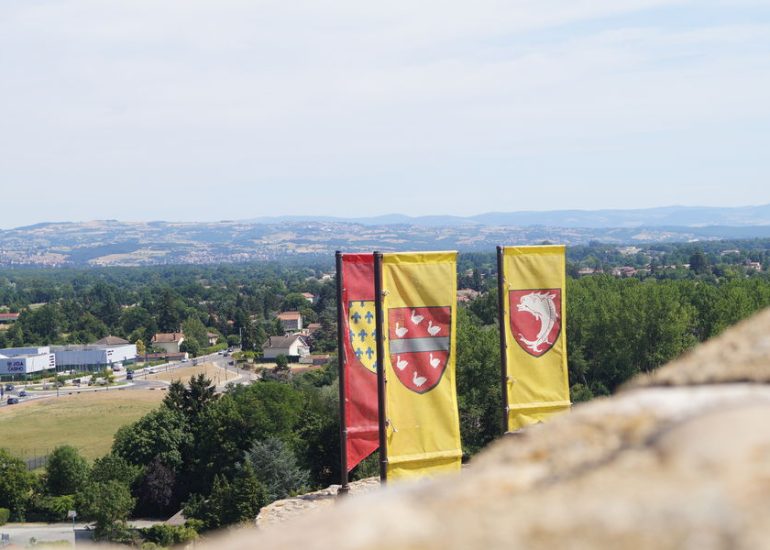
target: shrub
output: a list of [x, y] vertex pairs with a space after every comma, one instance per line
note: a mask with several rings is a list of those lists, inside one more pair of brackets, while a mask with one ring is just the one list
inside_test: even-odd
[[30, 509], [27, 514], [27, 521], [34, 521], [58, 522], [67, 520], [67, 512], [74, 509], [75, 505], [75, 500], [74, 495], [52, 496], [35, 495], [32, 500], [30, 505]]
[[195, 529], [185, 525], [173, 526], [171, 525], [159, 524], [147, 528], [141, 529], [140, 532], [144, 540], [162, 547], [168, 547], [186, 543], [195, 539], [199, 536]]
[[6, 508], [0, 508], [0, 526], [4, 525], [8, 520], [10, 516], [10, 510]]

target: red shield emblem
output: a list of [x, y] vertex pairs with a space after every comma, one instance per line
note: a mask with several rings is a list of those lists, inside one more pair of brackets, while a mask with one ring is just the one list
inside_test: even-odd
[[451, 315], [451, 307], [417, 307], [393, 308], [388, 310], [389, 332], [389, 350], [391, 366], [402, 384], [412, 391], [422, 394], [431, 390], [439, 383], [448, 363], [450, 347]]
[[540, 357], [549, 351], [558, 340], [561, 330], [562, 320], [561, 289], [530, 289], [509, 291], [510, 326], [513, 336], [524, 351], [535, 357]]

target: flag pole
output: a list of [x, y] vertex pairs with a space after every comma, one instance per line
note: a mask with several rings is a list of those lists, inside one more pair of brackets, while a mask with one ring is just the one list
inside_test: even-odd
[[508, 382], [506, 352], [507, 348], [506, 335], [506, 324], [507, 320], [504, 315], [505, 309], [505, 286], [503, 268], [504, 260], [503, 247], [497, 245], [498, 296], [498, 309], [501, 373], [502, 415], [502, 433], [505, 434], [508, 428]]
[[337, 337], [339, 384], [339, 407], [340, 429], [340, 466], [341, 484], [338, 494], [342, 495], [349, 492], [349, 481], [347, 457], [347, 423], [345, 401], [346, 380], [345, 376], [346, 356], [344, 350], [344, 324], [343, 291], [344, 287], [342, 269], [342, 254], [339, 250], [335, 252], [336, 267], [337, 314]]
[[383, 319], [382, 264], [382, 253], [374, 251], [374, 281], [375, 303], [376, 341], [378, 400], [379, 441], [380, 475], [381, 484], [385, 484], [387, 480], [387, 444], [385, 398], [385, 373], [384, 340], [383, 329], [384, 323]]

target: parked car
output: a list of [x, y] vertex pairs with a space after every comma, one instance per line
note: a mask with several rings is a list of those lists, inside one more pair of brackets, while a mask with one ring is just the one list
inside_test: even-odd
[[25, 397], [28, 395], [25, 389], [23, 389], [18, 392], [18, 397]]
[[6, 384], [5, 389], [5, 391], [13, 391], [15, 388], [16, 387], [12, 384]]
[[7, 402], [8, 405], [17, 404], [19, 403], [19, 399], [20, 398], [11, 396], [12, 397], [8, 397]]
[[185, 358], [181, 360], [181, 363], [188, 363], [189, 361], [189, 359]]
[[72, 380], [72, 384], [76, 385], [80, 385], [82, 383], [80, 378], [77, 378]]

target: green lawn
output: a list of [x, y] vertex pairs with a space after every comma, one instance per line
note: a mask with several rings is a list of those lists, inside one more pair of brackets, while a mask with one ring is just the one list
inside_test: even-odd
[[0, 409], [0, 446], [9, 449], [15, 456], [28, 457], [45, 455], [58, 446], [66, 444], [74, 446], [88, 459], [94, 459], [107, 453], [111, 446], [114, 433], [122, 426], [134, 421], [158, 406], [166, 392], [157, 390], [115, 390], [87, 392], [48, 399], [29, 401]]

